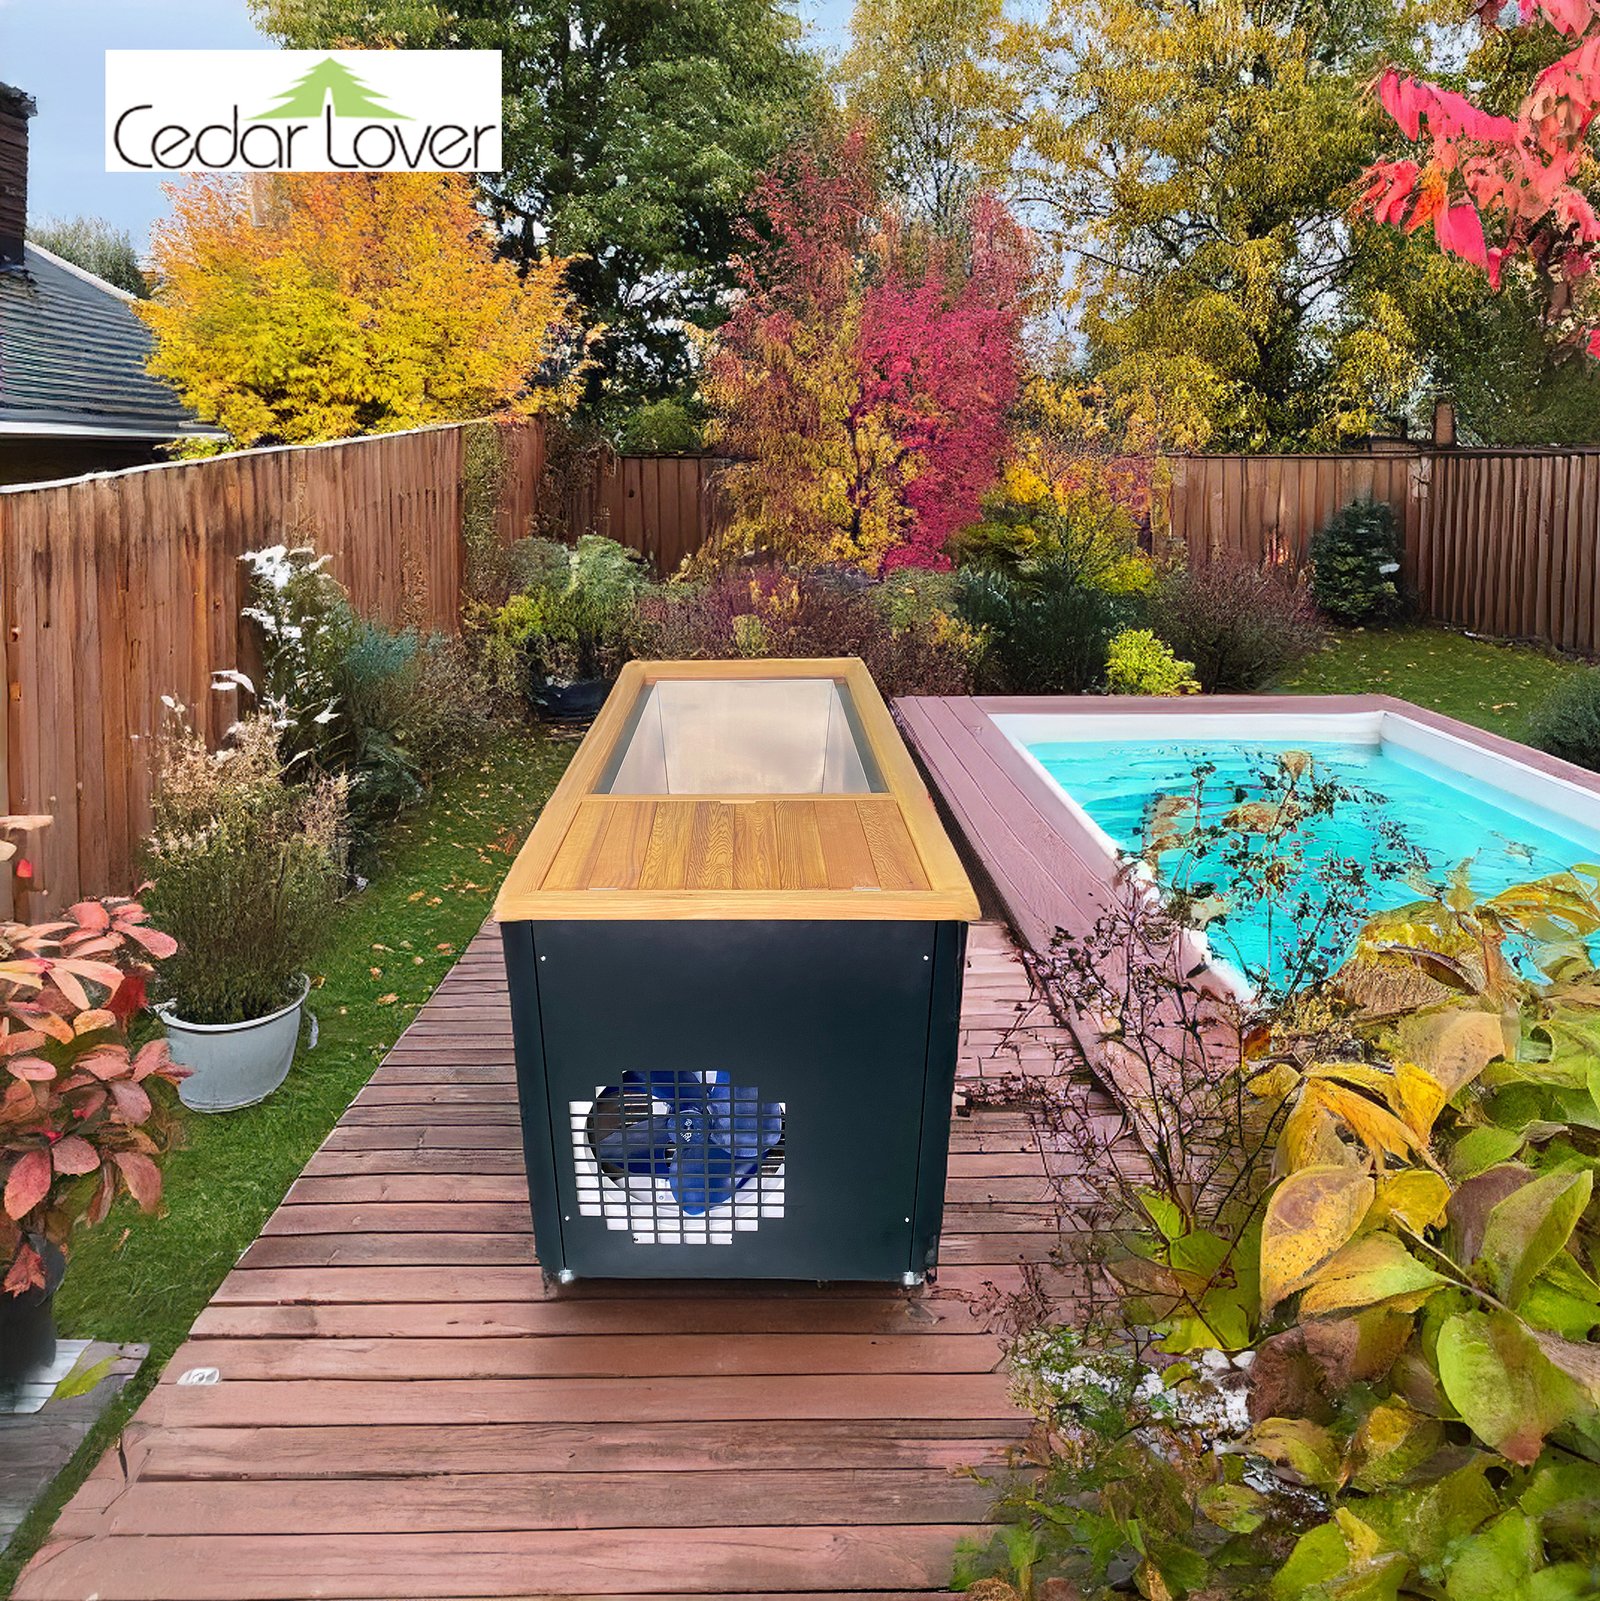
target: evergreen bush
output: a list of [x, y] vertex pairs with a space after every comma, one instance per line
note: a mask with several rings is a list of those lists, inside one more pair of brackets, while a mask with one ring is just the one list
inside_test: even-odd
[[1313, 538], [1310, 549], [1313, 596], [1320, 610], [1332, 620], [1351, 627], [1394, 621], [1405, 609], [1399, 581], [1404, 544], [1391, 507], [1383, 503], [1363, 499], [1347, 505]]

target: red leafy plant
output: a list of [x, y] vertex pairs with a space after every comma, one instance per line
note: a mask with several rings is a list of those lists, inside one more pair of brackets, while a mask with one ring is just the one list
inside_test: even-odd
[[0, 922], [0, 1270], [0, 1292], [18, 1295], [48, 1287], [46, 1256], [52, 1248], [63, 1253], [76, 1224], [102, 1222], [120, 1193], [126, 1192], [148, 1213], [158, 1208], [163, 1184], [157, 1163], [174, 1129], [168, 1097], [185, 1072], [171, 1061], [164, 1038], [131, 1049], [127, 1035], [128, 1023], [143, 1009], [152, 960], [173, 955], [177, 942], [148, 925], [146, 909], [132, 899], [94, 899], [74, 904], [60, 920], [35, 924]]
[[[1594, 291], [1594, 270], [1600, 259], [1600, 216], [1591, 200], [1593, 169], [1591, 125], [1600, 109], [1600, 7], [1595, 0], [1516, 0], [1515, 17], [1521, 29], [1546, 31], [1560, 42], [1561, 53], [1534, 77], [1514, 115], [1495, 114], [1454, 91], [1388, 69], [1377, 83], [1379, 101], [1421, 157], [1380, 161], [1370, 168], [1358, 207], [1382, 222], [1414, 231], [1431, 224], [1440, 249], [1482, 268], [1496, 289], [1508, 267], [1518, 266], [1544, 294], [1550, 319], [1568, 346], [1583, 343], [1591, 356], [1600, 357], [1600, 307]], [[1486, 28], [1497, 31], [1508, 8], [1498, 0], [1481, 0], [1474, 8]]]

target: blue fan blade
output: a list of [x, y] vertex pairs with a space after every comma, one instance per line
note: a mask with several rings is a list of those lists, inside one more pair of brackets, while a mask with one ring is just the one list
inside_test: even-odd
[[674, 1070], [652, 1070], [643, 1077], [651, 1094], [676, 1110], [684, 1106], [704, 1107], [705, 1099], [705, 1085], [694, 1072]]
[[596, 1144], [596, 1154], [602, 1165], [621, 1169], [631, 1175], [669, 1178], [672, 1165], [671, 1159], [673, 1148], [668, 1130], [660, 1122], [639, 1122], [614, 1130], [601, 1138]]
[[758, 1106], [754, 1103], [744, 1103], [736, 1108], [726, 1128], [719, 1126], [718, 1131], [739, 1158], [758, 1162], [782, 1140], [784, 1126], [783, 1108], [777, 1103], [766, 1103]]
[[711, 1147], [691, 1152], [682, 1152], [671, 1166], [668, 1182], [679, 1205], [686, 1215], [699, 1216], [731, 1199], [736, 1189], [735, 1171], [736, 1165], [732, 1153], [724, 1148]]

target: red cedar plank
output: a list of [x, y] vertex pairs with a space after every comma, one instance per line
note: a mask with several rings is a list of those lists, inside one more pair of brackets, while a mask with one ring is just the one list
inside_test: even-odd
[[74, 559], [74, 548], [83, 532], [62, 520], [41, 529], [44, 561], [37, 570], [45, 586], [40, 635], [43, 656], [48, 663], [48, 678], [36, 705], [46, 719], [40, 732], [42, 762], [53, 825], [43, 833], [51, 845], [52, 872], [45, 885], [42, 898], [50, 907], [74, 901], [82, 894], [80, 843], [78, 826], [80, 754], [72, 732], [78, 717], [75, 625], [81, 564]]
[[1568, 520], [1572, 455], [1563, 455], [1551, 459], [1550, 468], [1552, 489], [1550, 511], [1551, 572], [1550, 583], [1550, 642], [1562, 649], [1572, 650], [1572, 627], [1577, 584], [1577, 574]]
[[1578, 594], [1578, 614], [1574, 640], [1577, 648], [1589, 654], [1600, 654], [1600, 505], [1596, 487], [1600, 482], [1600, 457], [1585, 455], [1577, 464], [1577, 481], [1570, 501], [1573, 532], [1581, 560]]
[[[10, 812], [23, 812], [24, 785], [22, 775], [25, 764], [23, 710], [20, 700], [23, 638], [18, 596], [27, 593], [27, 586], [19, 584], [18, 560], [28, 501], [17, 495], [0, 495], [0, 658], [5, 662], [0, 687], [5, 692], [0, 714], [4, 719], [4, 731], [0, 741], [0, 800]], [[0, 874], [0, 914], [9, 919], [28, 917], [28, 895], [15, 887], [20, 883], [12, 873]]]
[[555, 1335], [533, 1340], [522, 1334], [461, 1339], [447, 1336], [273, 1337], [192, 1339], [180, 1349], [167, 1370], [170, 1377], [191, 1368], [216, 1368], [225, 1382], [244, 1380], [352, 1379], [396, 1382], [461, 1379], [665, 1378], [746, 1375], [979, 1374], [993, 1372], [1001, 1357], [994, 1338], [976, 1330], [892, 1334], [748, 1333], [735, 1340], [719, 1334]]
[[[132, 887], [113, 879], [107, 811], [107, 776], [101, 711], [105, 698], [102, 685], [99, 641], [103, 623], [99, 611], [98, 565], [102, 552], [92, 520], [69, 530], [75, 593], [73, 613], [66, 623], [71, 629], [74, 702], [68, 722], [59, 729], [58, 737], [75, 741], [77, 781], [77, 850], [80, 891], [86, 893]], [[93, 500], [92, 494], [79, 494], [87, 511]]]
[[[340, 1149], [326, 1145], [312, 1157], [304, 1172], [316, 1176], [430, 1173], [449, 1174], [465, 1170], [480, 1173], [519, 1174], [524, 1171], [520, 1146], [509, 1142], [492, 1150], [475, 1149], [473, 1143], [420, 1149], [410, 1145], [361, 1149]], [[953, 1150], [950, 1159], [951, 1175], [965, 1178], [1037, 1174], [1040, 1166], [1038, 1152], [1018, 1145], [995, 1151]]]
[[701, 1376], [598, 1378], [378, 1381], [309, 1378], [283, 1382], [240, 1380], [212, 1385], [159, 1384], [141, 1410], [146, 1422], [197, 1426], [267, 1426], [345, 1423], [551, 1423], [890, 1418], [1005, 1418], [1013, 1415], [1006, 1376], [995, 1374], [838, 1374], [822, 1385], [791, 1376]]
[[430, 1203], [356, 1203], [302, 1204], [281, 1207], [266, 1223], [263, 1236], [354, 1234], [376, 1232], [421, 1234], [444, 1231], [496, 1234], [527, 1234], [532, 1232], [527, 1204], [514, 1201], [476, 1202], [462, 1198]]
[[[427, 1234], [393, 1233], [262, 1235], [242, 1254], [239, 1265], [252, 1267], [323, 1266], [443, 1266], [460, 1263], [490, 1266], [534, 1266], [536, 1262], [531, 1234], [484, 1234], [441, 1231]], [[1049, 1260], [1056, 1243], [1053, 1232], [943, 1235], [940, 1248], [940, 1264], [982, 1264]]]
[[[307, 1304], [324, 1305], [367, 1305], [460, 1304], [480, 1297], [528, 1301], [547, 1299], [539, 1273], [534, 1267], [332, 1267], [236, 1268], [219, 1287], [212, 1304], [222, 1306]], [[737, 1300], [879, 1299], [883, 1285], [847, 1282], [818, 1286], [803, 1282], [707, 1281], [694, 1285], [696, 1296]], [[922, 1295], [941, 1300], [983, 1292], [992, 1286], [1011, 1293], [1024, 1287], [1021, 1264], [940, 1265], [935, 1283], [923, 1288]], [[561, 1301], [628, 1301], [644, 1303], [682, 1298], [684, 1287], [681, 1281], [597, 1280], [581, 1284], [576, 1295], [563, 1290]], [[1045, 1266], [1037, 1274], [1051, 1292], [1074, 1293], [1082, 1280], [1075, 1269]]]
[[515, 1172], [497, 1173], [359, 1175], [337, 1176], [304, 1176], [294, 1183], [285, 1197], [285, 1207], [293, 1209], [305, 1204], [397, 1202], [527, 1202], [526, 1177]]
[[[51, 491], [41, 500], [25, 502], [16, 532], [17, 558], [13, 580], [22, 656], [14, 674], [20, 688], [21, 740], [12, 745], [11, 759], [19, 767], [25, 800], [20, 811], [56, 814], [54, 761], [48, 745], [49, 731], [53, 728], [55, 667], [49, 621], [54, 606], [52, 554], [47, 532], [50, 518], [64, 502], [63, 491]], [[26, 915], [37, 915], [57, 902], [55, 884], [65, 876], [68, 860], [65, 837], [58, 825], [34, 836], [36, 876], [23, 902]]]
[[[156, 1427], [137, 1417], [124, 1428], [124, 1444], [129, 1473], [143, 1480], [345, 1479], [410, 1474], [424, 1461], [430, 1473], [547, 1472], [582, 1464], [580, 1482], [594, 1473], [643, 1470], [676, 1475], [713, 1468], [793, 1471], [827, 1463], [840, 1473], [920, 1466], [951, 1470], [992, 1460], [1030, 1427], [1020, 1414], [1004, 1420], [792, 1420], [777, 1431], [765, 1419], [748, 1422], [627, 1422], [603, 1425], [503, 1424], [468, 1425], [442, 1431], [423, 1425], [332, 1425], [249, 1428]], [[120, 1477], [120, 1463], [107, 1456], [105, 1466]]]
[[959, 1299], [929, 1296], [800, 1298], [779, 1296], [740, 1299], [699, 1294], [685, 1285], [677, 1296], [644, 1301], [559, 1298], [405, 1305], [404, 1309], [385, 1304], [231, 1304], [215, 1302], [200, 1314], [191, 1332], [194, 1339], [431, 1338], [464, 1340], [526, 1336], [538, 1340], [568, 1335], [805, 1334], [924, 1334], [946, 1328], [957, 1334], [980, 1332], [983, 1325]]
[[1553, 565], [1559, 566], [1560, 551], [1553, 543], [1555, 459], [1542, 456], [1532, 464], [1534, 483], [1533, 501], [1529, 509], [1534, 521], [1533, 557], [1535, 570], [1531, 575], [1533, 636], [1539, 639], [1553, 640], [1555, 636], [1552, 613], [1552, 585], [1559, 582], [1559, 571], [1552, 572]]
[[[825, 1469], [780, 1471], [710, 1471], [690, 1477], [649, 1472], [516, 1474], [493, 1472], [341, 1481], [334, 1491], [323, 1481], [279, 1482], [267, 1496], [255, 1483], [122, 1483], [110, 1477], [91, 1485], [55, 1525], [55, 1538], [172, 1537], [203, 1529], [210, 1535], [276, 1535], [291, 1527], [301, 1536], [342, 1535], [360, 1538], [433, 1532], [478, 1534], [499, 1531], [667, 1528], [815, 1525], [918, 1525], [984, 1521], [994, 1504], [993, 1486], [935, 1468], [846, 1473]], [[106, 1505], [92, 1505], [98, 1492]]]
[[954, 1548], [971, 1525], [931, 1525], [916, 1528], [615, 1530], [599, 1541], [587, 1531], [507, 1532], [484, 1535], [396, 1533], [359, 1541], [340, 1535], [134, 1537], [103, 1542], [52, 1542], [42, 1550], [13, 1592], [18, 1601], [80, 1600], [92, 1591], [100, 1601], [137, 1601], [156, 1593], [175, 1601], [217, 1601], [216, 1575], [229, 1575], [229, 1594], [239, 1601], [279, 1601], [286, 1595], [315, 1595], [337, 1601], [529, 1594], [529, 1578], [546, 1594], [652, 1594], [670, 1574], [677, 1593], [725, 1595], [732, 1590], [823, 1590], [845, 1572], [863, 1589], [941, 1589], [948, 1581]]
[[[455, 1124], [388, 1121], [342, 1123], [331, 1132], [322, 1150], [344, 1152], [365, 1150], [412, 1151], [472, 1150], [510, 1151], [522, 1149], [520, 1132], [513, 1118], [500, 1122]], [[988, 1131], [979, 1126], [957, 1127], [952, 1131], [952, 1152], [971, 1151], [1001, 1154], [1016, 1143], [1005, 1131]]]

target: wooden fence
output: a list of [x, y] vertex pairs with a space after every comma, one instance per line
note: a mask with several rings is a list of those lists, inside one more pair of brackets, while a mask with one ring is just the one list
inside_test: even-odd
[[[312, 447], [256, 450], [199, 462], [162, 465], [0, 493], [0, 624], [4, 629], [8, 699], [0, 740], [8, 812], [54, 816], [37, 840], [34, 905], [53, 908], [89, 892], [126, 891], [132, 884], [137, 843], [148, 823], [150, 741], [167, 695], [193, 708], [197, 724], [216, 740], [235, 713], [234, 696], [212, 692], [215, 671], [256, 662], [250, 627], [239, 620], [250, 578], [239, 557], [271, 543], [310, 543], [332, 556], [331, 568], [362, 613], [432, 629], [457, 627], [462, 585], [462, 428], [444, 427]], [[500, 535], [512, 538], [526, 529], [542, 448], [537, 427], [524, 426], [504, 431], [512, 469], [500, 511]]]
[[600, 463], [594, 473], [567, 490], [564, 524], [572, 535], [590, 531], [604, 534], [644, 554], [662, 576], [669, 575], [726, 523], [727, 508], [718, 488], [718, 473], [727, 464], [723, 458], [700, 455], [678, 456], [614, 456]]
[[1168, 461], [1165, 497], [1166, 531], [1186, 552], [1191, 565], [1216, 559], [1281, 560], [1298, 567], [1306, 558], [1311, 537], [1343, 506], [1362, 497], [1387, 502], [1403, 520], [1412, 517], [1418, 503], [1412, 480], [1419, 457], [1408, 454], [1262, 456], [1223, 455], [1176, 457]]
[[1312, 536], [1340, 507], [1360, 497], [1384, 501], [1393, 508], [1405, 534], [1406, 578], [1430, 618], [1477, 632], [1530, 641], [1586, 655], [1600, 655], [1600, 450], [1501, 451], [1440, 448], [1340, 456], [1197, 456], [1172, 459], [1163, 504], [1163, 536], [1197, 564], [1221, 558], [1303, 562]]
[[1485, 634], [1529, 640], [1586, 655], [1600, 655], [1600, 452], [1454, 452], [1436, 452], [1422, 459], [1418, 480], [1422, 511], [1412, 550], [1413, 581], [1425, 610], [1434, 617]]

